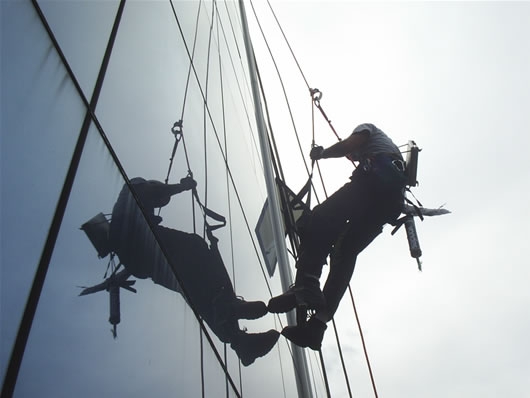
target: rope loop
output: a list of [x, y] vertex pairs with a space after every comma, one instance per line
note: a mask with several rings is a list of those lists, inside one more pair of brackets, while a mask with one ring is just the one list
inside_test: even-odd
[[174, 135], [177, 140], [181, 140], [179, 139], [183, 137], [182, 136], [183, 120], [181, 119], [174, 123], [174, 124], [172, 128], [171, 129], [172, 134]]
[[323, 95], [323, 93], [317, 88], [313, 88], [315, 89], [310, 89], [310, 94], [312, 98], [313, 101], [317, 107], [320, 107], [320, 101]]
[[178, 146], [183, 137], [183, 120], [181, 119], [175, 123], [171, 129], [171, 133], [175, 136], [175, 141], [172, 150], [167, 173], [165, 181], [165, 184], [168, 184], [169, 179], [173, 164], [173, 163]]

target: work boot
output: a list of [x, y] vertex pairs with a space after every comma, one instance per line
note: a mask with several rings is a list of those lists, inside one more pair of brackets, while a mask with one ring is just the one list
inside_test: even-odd
[[239, 331], [231, 344], [232, 349], [236, 352], [241, 362], [244, 366], [248, 366], [254, 362], [256, 358], [266, 355], [274, 346], [279, 338], [280, 334], [275, 330], [266, 331], [268, 332], [253, 334], [249, 334], [243, 331]]
[[260, 301], [247, 302], [241, 298], [237, 297], [235, 301], [231, 305], [233, 314], [236, 319], [257, 319], [267, 314], [268, 310], [264, 302]]
[[281, 333], [282, 335], [295, 344], [301, 347], [308, 347], [314, 350], [320, 350], [325, 330], [327, 329], [327, 324], [313, 317], [305, 324], [294, 326], [288, 326], [283, 329]]
[[268, 307], [269, 312], [276, 313], [285, 313], [297, 307], [302, 307], [307, 310], [319, 310], [325, 308], [325, 298], [319, 286], [319, 281], [317, 277], [304, 273], [298, 272], [296, 279], [295, 284], [289, 288], [286, 292], [281, 295], [274, 297], [269, 300]]

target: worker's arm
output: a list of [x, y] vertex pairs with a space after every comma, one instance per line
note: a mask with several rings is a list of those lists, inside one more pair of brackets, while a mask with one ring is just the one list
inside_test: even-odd
[[[312, 159], [316, 160], [324, 158], [334, 158], [343, 157], [351, 153], [356, 151], [362, 147], [368, 139], [370, 134], [369, 130], [362, 130], [352, 134], [347, 138], [325, 149], [318, 151], [312, 151], [311, 156]], [[315, 149], [319, 147], [313, 148]]]
[[191, 177], [188, 177], [181, 179], [180, 184], [165, 184], [158, 181], [148, 181], [142, 184], [136, 185], [135, 189], [141, 200], [146, 206], [155, 208], [162, 207], [168, 204], [171, 196], [195, 188], [197, 184]]

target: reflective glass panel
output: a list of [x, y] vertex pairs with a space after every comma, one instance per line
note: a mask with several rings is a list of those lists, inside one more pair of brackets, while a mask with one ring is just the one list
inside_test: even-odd
[[19, 322], [48, 231], [85, 113], [84, 106], [31, 3], [24, 1], [2, 1], [1, 52], [1, 156], [1, 300], [0, 322], [1, 344], [1, 372], [3, 376]]

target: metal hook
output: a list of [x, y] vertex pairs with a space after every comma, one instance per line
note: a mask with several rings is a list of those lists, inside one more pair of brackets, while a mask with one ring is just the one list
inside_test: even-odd
[[174, 123], [173, 128], [172, 126], [171, 131], [177, 138], [177, 135], [182, 135], [182, 131], [183, 123], [182, 119]]
[[319, 89], [315, 88], [314, 89], [310, 89], [310, 93], [314, 102], [318, 106], [323, 94]]

